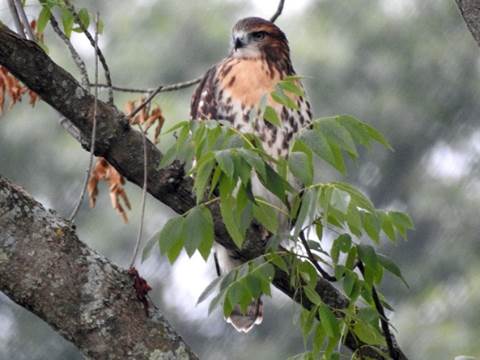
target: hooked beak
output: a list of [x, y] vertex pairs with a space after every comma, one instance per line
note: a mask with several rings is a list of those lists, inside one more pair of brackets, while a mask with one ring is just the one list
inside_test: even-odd
[[234, 49], [236, 50], [243, 47], [245, 44], [242, 40], [242, 38], [238, 37], [236, 37], [234, 41]]

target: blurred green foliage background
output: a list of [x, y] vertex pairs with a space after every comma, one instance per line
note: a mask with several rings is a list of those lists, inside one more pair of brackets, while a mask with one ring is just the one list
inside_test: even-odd
[[[479, 51], [452, 1], [427, 0], [297, 1], [287, 0], [284, 13], [276, 22], [288, 35], [296, 71], [302, 75], [317, 117], [346, 112], [371, 123], [387, 136], [396, 151], [388, 152], [379, 147], [362, 155], [358, 164], [351, 164], [347, 180], [359, 186], [373, 199], [376, 206], [408, 211], [415, 221], [416, 231], [410, 233], [409, 241], [394, 246], [384, 241], [381, 251], [396, 259], [410, 285], [408, 290], [397, 279], [387, 278], [383, 290], [396, 310], [391, 316], [402, 348], [411, 359], [451, 359], [458, 355], [480, 356], [480, 238], [479, 208], [480, 204], [480, 121], [480, 72]], [[115, 85], [155, 88], [158, 84], [187, 80], [198, 76], [228, 52], [231, 27], [239, 18], [250, 15], [269, 17], [275, 11], [276, 1], [235, 1], [205, 0], [201, 2], [165, 0], [107, 1], [103, 2], [76, 0], [76, 6], [99, 11], [106, 25], [100, 44], [107, 58]], [[195, 306], [197, 297], [214, 276], [213, 264], [195, 257], [191, 260], [184, 257], [172, 268], [157, 252], [139, 267], [154, 289], [154, 298], [171, 322], [202, 359], [282, 359], [304, 350], [303, 343], [294, 316], [298, 309], [278, 291], [267, 302], [264, 324], [247, 335], [239, 335], [226, 324], [218, 311], [208, 318], [206, 305]], [[0, 116], [0, 174], [23, 186], [46, 206], [68, 216], [80, 190], [89, 155], [59, 126], [59, 115], [42, 102], [33, 109], [25, 103]], [[0, 295], [0, 359], [82, 359], [80, 353], [39, 319]], [[139, 216], [140, 192], [135, 186], [126, 185], [133, 205], [129, 224], [124, 225], [110, 206], [106, 187], [102, 187], [98, 207], [90, 210], [85, 203], [76, 219], [80, 238], [121, 266], [126, 266], [133, 247]], [[156, 99], [169, 123], [187, 118], [192, 88], [162, 95]], [[146, 237], [153, 236], [173, 213], [152, 198], [147, 203]], [[48, 27], [46, 37], [52, 58], [73, 73], [79, 75], [66, 50]], [[73, 42], [93, 69], [93, 52], [79, 34], [73, 34]], [[11, 24], [6, 2], [0, 5], [0, 21]], [[37, 1], [27, 1], [27, 14], [36, 15], [40, 9]], [[116, 103], [120, 107], [135, 95], [116, 93]], [[335, 175], [320, 163], [322, 178], [331, 178]], [[171, 140], [164, 138], [161, 148]]]

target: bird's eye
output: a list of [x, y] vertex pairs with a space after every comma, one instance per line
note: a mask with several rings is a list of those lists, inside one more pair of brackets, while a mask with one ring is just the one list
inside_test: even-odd
[[252, 33], [252, 35], [253, 39], [257, 41], [262, 40], [265, 38], [266, 34], [265, 32], [261, 31], [257, 32]]

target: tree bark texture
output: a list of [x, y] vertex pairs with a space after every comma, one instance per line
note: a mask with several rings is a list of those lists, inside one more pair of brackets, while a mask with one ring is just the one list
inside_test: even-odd
[[477, 43], [480, 47], [480, 0], [456, 0], [457, 5], [464, 20]]
[[[33, 42], [22, 39], [6, 27], [0, 24], [0, 63], [51, 106], [68, 119], [77, 130], [76, 137], [85, 149], [89, 148], [94, 100], [69, 73], [52, 61], [44, 51]], [[143, 183], [143, 150], [142, 135], [131, 128], [125, 115], [116, 108], [98, 100], [97, 111], [97, 128], [95, 148], [95, 155], [103, 157], [130, 181], [141, 187]], [[149, 140], [147, 146], [148, 170], [147, 192], [177, 212], [183, 213], [196, 205], [192, 189], [192, 178], [185, 177], [182, 165], [176, 162], [165, 169], [158, 169], [158, 164], [162, 156], [160, 152]], [[216, 241], [236, 253], [240, 259], [249, 260], [264, 253], [266, 243], [262, 243], [260, 229], [254, 225], [249, 229], [243, 249], [239, 250], [230, 238], [221, 218], [218, 204], [212, 204], [210, 208], [214, 217], [214, 221]], [[333, 308], [340, 309], [348, 306], [348, 299], [327, 280], [319, 279], [317, 286], [317, 292], [325, 303]], [[291, 287], [288, 274], [277, 268], [273, 284], [287, 295], [308, 309], [312, 305], [302, 292]], [[353, 352], [365, 344], [357, 342], [351, 336], [347, 338], [346, 344]], [[371, 356], [378, 359], [384, 358], [373, 350]], [[398, 348], [402, 360], [406, 358]]]
[[71, 224], [57, 216], [54, 211], [48, 211], [23, 190], [0, 176], [0, 289], [15, 302], [33, 312], [57, 330], [62, 336], [71, 341], [88, 357], [94, 359], [198, 359], [157, 310], [151, 309], [152, 316], [147, 318], [142, 304], [137, 300], [135, 291], [132, 286], [132, 280], [126, 271], [119, 268], [91, 249], [78, 239]]

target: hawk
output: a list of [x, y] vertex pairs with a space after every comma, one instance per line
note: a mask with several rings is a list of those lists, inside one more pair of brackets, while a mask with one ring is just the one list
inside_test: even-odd
[[[223, 60], [208, 70], [193, 94], [191, 105], [191, 119], [196, 120], [212, 119], [229, 121], [240, 132], [253, 133], [261, 140], [264, 150], [273, 158], [286, 157], [293, 137], [301, 128], [311, 120], [311, 107], [305, 97], [294, 95], [290, 96], [298, 106], [298, 110], [291, 109], [273, 101], [270, 95], [280, 80], [295, 74], [290, 58], [290, 52], [287, 38], [280, 28], [268, 20], [256, 17], [248, 17], [237, 22], [232, 31], [233, 46], [228, 56]], [[263, 305], [261, 299], [257, 299], [248, 308], [246, 313], [242, 313], [237, 306], [227, 320], [239, 331], [247, 332], [263, 320]], [[278, 127], [263, 120], [261, 111], [252, 117], [251, 112], [256, 110], [263, 96], [267, 96], [267, 104], [276, 110], [282, 125]], [[216, 244], [220, 270], [228, 272], [241, 263], [224, 248]], [[274, 203], [278, 203], [274, 196], [265, 189], [255, 177], [252, 178], [252, 188], [255, 195], [263, 197]], [[301, 87], [299, 80], [296, 84]]]

